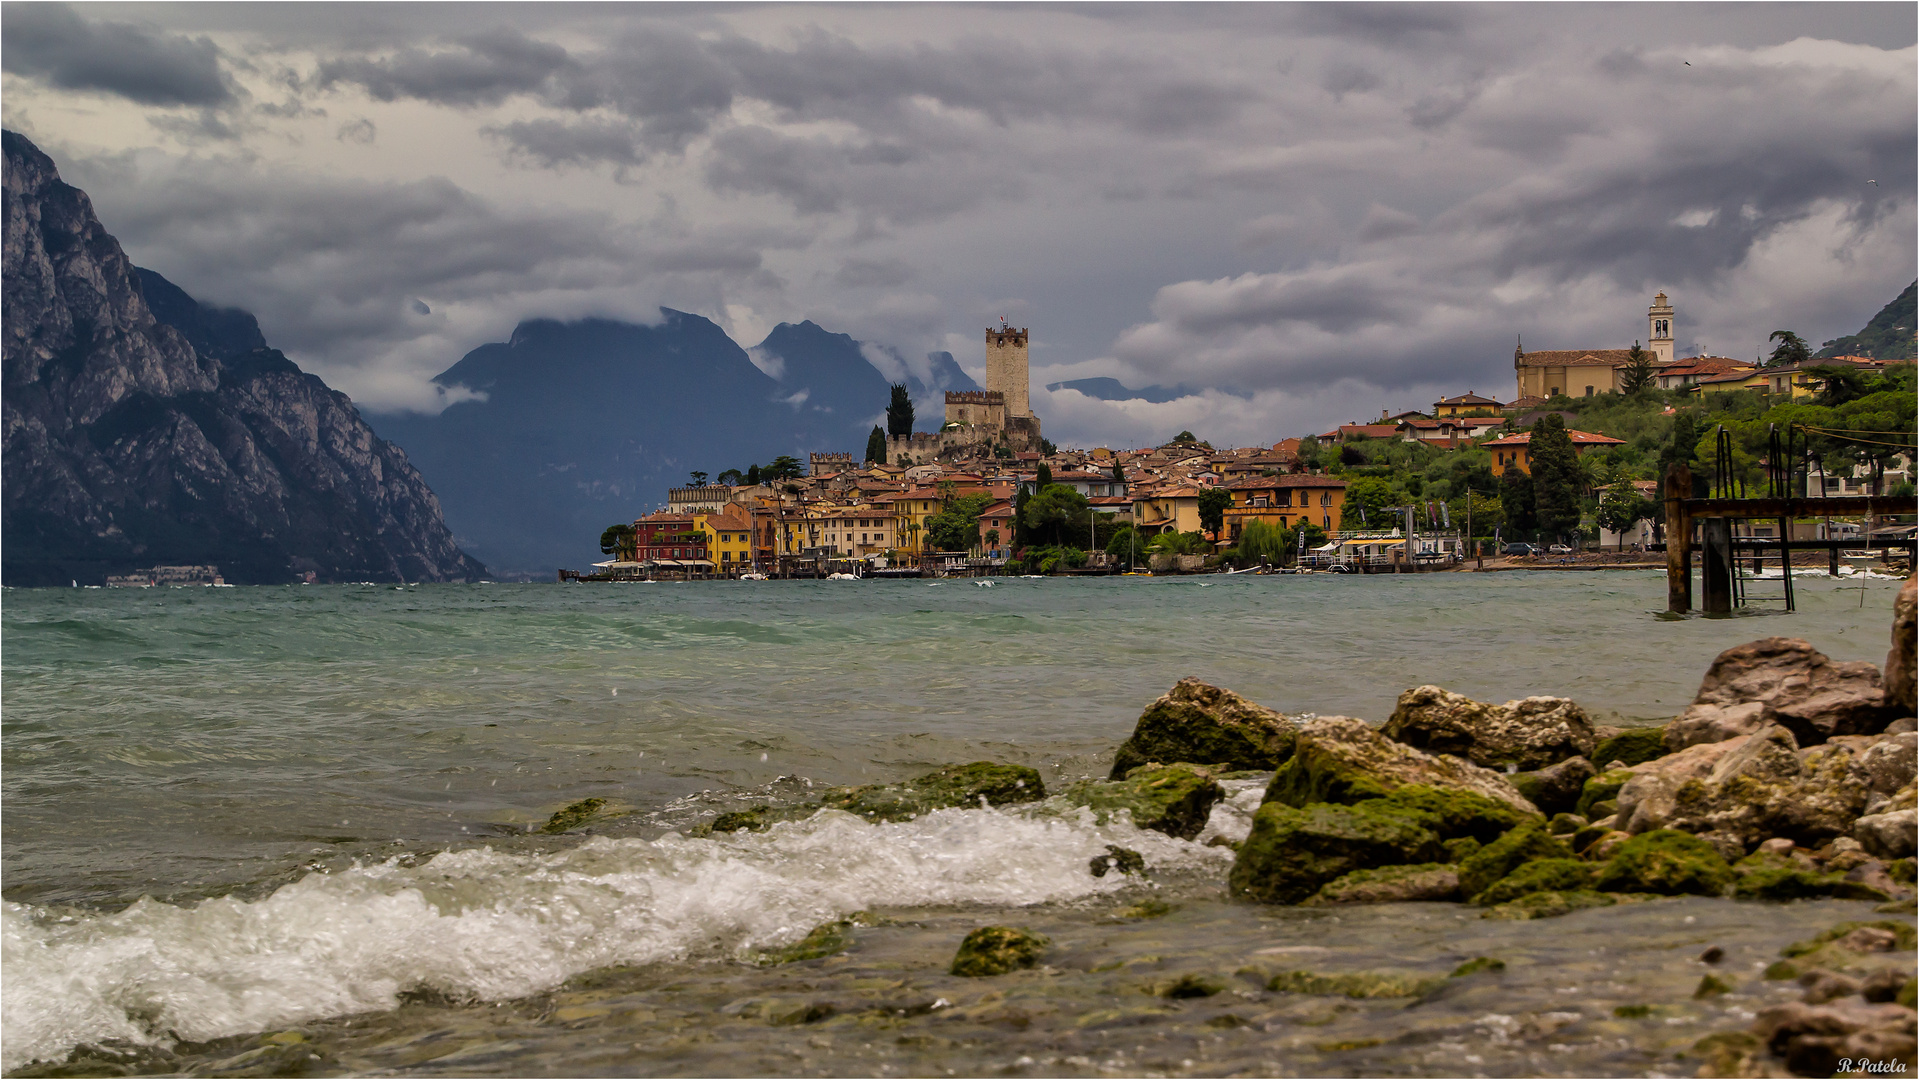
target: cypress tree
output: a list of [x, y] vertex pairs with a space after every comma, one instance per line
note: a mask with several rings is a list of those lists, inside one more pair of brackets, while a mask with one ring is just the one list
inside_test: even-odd
[[884, 464], [886, 460], [886, 434], [880, 426], [875, 425], [870, 433], [865, 453], [865, 461], [869, 463], [879, 463]]
[[1504, 519], [1510, 530], [1513, 538], [1532, 535], [1536, 528], [1533, 482], [1527, 474], [1515, 464], [1507, 467], [1501, 474], [1499, 498]]
[[1561, 417], [1556, 413], [1548, 413], [1534, 426], [1529, 447], [1533, 480], [1535, 512], [1538, 528], [1559, 537], [1577, 530], [1581, 515], [1579, 502], [1583, 481], [1576, 454]]
[[910, 436], [913, 432], [914, 416], [914, 407], [906, 387], [902, 384], [892, 384], [890, 402], [886, 410], [887, 434], [896, 437]]

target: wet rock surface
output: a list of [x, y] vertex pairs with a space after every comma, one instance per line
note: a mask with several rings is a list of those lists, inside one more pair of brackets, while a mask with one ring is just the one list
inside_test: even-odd
[[1575, 811], [1586, 782], [1597, 775], [1593, 763], [1585, 758], [1574, 756], [1543, 769], [1531, 772], [1521, 772], [1507, 775], [1508, 782], [1544, 814], [1551, 815]]
[[1449, 755], [1428, 754], [1396, 742], [1363, 721], [1339, 716], [1311, 720], [1298, 731], [1291, 758], [1276, 771], [1266, 799], [1302, 806], [1318, 802], [1347, 803], [1382, 796], [1408, 786], [1461, 791], [1508, 805], [1520, 813], [1533, 814], [1538, 812], [1501, 774]]
[[1788, 727], [1802, 745], [1811, 745], [1836, 735], [1870, 734], [1882, 731], [1895, 716], [1896, 709], [1885, 700], [1879, 668], [1867, 662], [1832, 661], [1804, 640], [1774, 636], [1725, 650], [1712, 662], [1693, 704], [1729, 706], [1757, 703], [1766, 707], [1768, 720]]
[[1136, 826], [1191, 840], [1205, 828], [1211, 808], [1224, 794], [1211, 769], [1179, 762], [1171, 765], [1148, 764], [1131, 769], [1121, 781], [1085, 781], [1068, 786], [1061, 794], [1068, 802], [1095, 810], [1104, 821], [1105, 816], [1121, 810], [1127, 812]]
[[1425, 685], [1405, 691], [1381, 731], [1387, 737], [1428, 753], [1453, 755], [1487, 767], [1515, 766], [1522, 770], [1541, 769], [1571, 757], [1592, 754], [1597, 741], [1590, 719], [1576, 703], [1566, 698], [1534, 696], [1498, 704], [1480, 702], [1434, 685]]
[[1299, 724], [1271, 709], [1252, 702], [1232, 692], [1188, 677], [1146, 707], [1136, 723], [1133, 734], [1118, 748], [1109, 779], [1122, 780], [1129, 771], [1151, 762], [1193, 762], [1217, 766], [1224, 770], [1273, 770], [1291, 754], [1293, 736]]
[[822, 806], [857, 814], [871, 821], [901, 821], [943, 808], [1014, 805], [1044, 799], [1046, 794], [1040, 773], [1028, 767], [988, 762], [951, 766], [896, 784], [867, 785], [829, 790], [819, 801]]

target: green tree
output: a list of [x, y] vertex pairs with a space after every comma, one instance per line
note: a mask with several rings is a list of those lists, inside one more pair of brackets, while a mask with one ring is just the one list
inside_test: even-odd
[[1112, 467], [1112, 479], [1122, 484], [1126, 483], [1126, 478], [1123, 466], [1116, 461]]
[[1088, 502], [1084, 496], [1066, 485], [1052, 484], [1042, 488], [1030, 499], [1020, 514], [1029, 536], [1056, 546], [1083, 535], [1089, 520]]
[[1532, 535], [1537, 529], [1533, 479], [1515, 463], [1507, 467], [1501, 475], [1499, 500], [1504, 521], [1512, 538]]
[[600, 553], [627, 561], [633, 560], [637, 553], [636, 542], [637, 534], [634, 525], [622, 523], [610, 526], [604, 530], [600, 539]]
[[1637, 396], [1653, 386], [1655, 373], [1654, 356], [1642, 348], [1636, 340], [1628, 354], [1621, 378], [1621, 388], [1625, 394]]
[[887, 431], [891, 436], [898, 437], [910, 436], [913, 432], [914, 416], [914, 407], [906, 387], [902, 384], [893, 384], [890, 389], [890, 402], [886, 409]]
[[1636, 522], [1652, 517], [1653, 504], [1641, 495], [1629, 477], [1621, 476], [1610, 485], [1600, 499], [1595, 517], [1599, 525], [1619, 534], [1618, 547], [1623, 551], [1624, 535]]
[[1132, 525], [1121, 525], [1109, 538], [1104, 548], [1107, 554], [1114, 557], [1127, 559], [1130, 566], [1147, 544], [1146, 540], [1142, 539], [1138, 531]]
[[744, 475], [740, 470], [730, 469], [721, 472], [716, 479], [717, 483], [728, 486], [738, 486], [744, 482]]
[[1767, 339], [1778, 343], [1764, 366], [1771, 367], [1801, 363], [1811, 359], [1811, 350], [1805, 341], [1792, 331], [1782, 329], [1773, 331]]
[[[974, 494], [951, 498], [939, 512], [925, 519], [927, 542], [937, 551], [961, 551], [970, 550], [979, 545], [978, 516], [993, 501], [990, 495]], [[998, 539], [995, 531], [993, 539]]]
[[744, 483], [748, 485], [758, 485], [764, 482], [765, 479], [760, 468], [757, 464], [751, 464], [744, 475]]
[[1216, 539], [1223, 525], [1224, 511], [1233, 504], [1231, 493], [1223, 488], [1211, 487], [1200, 490], [1197, 500], [1198, 514], [1202, 528]]
[[1180, 555], [1202, 554], [1211, 547], [1200, 532], [1163, 532], [1152, 537], [1145, 549], [1150, 553], [1158, 553]]
[[887, 443], [885, 431], [879, 426], [875, 425], [869, 435], [864, 457], [865, 461], [869, 463], [885, 463]]
[[1562, 538], [1577, 529], [1581, 518], [1580, 498], [1584, 484], [1584, 477], [1562, 417], [1550, 411], [1534, 426], [1528, 448], [1533, 478], [1535, 513], [1538, 529]]
[[1375, 477], [1364, 477], [1348, 482], [1342, 509], [1340, 529], [1391, 528], [1391, 513], [1388, 508], [1398, 503], [1390, 481]]
[[702, 487], [707, 486], [709, 477], [707, 473], [702, 471], [692, 471], [689, 476], [690, 486], [695, 487]]
[[1049, 440], [1042, 438], [1040, 449], [1041, 453], [1046, 456], [1051, 456], [1057, 453], [1057, 446]]
[[1284, 565], [1292, 552], [1290, 531], [1259, 520], [1253, 520], [1246, 523], [1235, 543], [1241, 564]]
[[1042, 490], [1053, 483], [1051, 468], [1043, 461], [1037, 465], [1035, 482], [1034, 486], [1036, 490]]
[[763, 480], [775, 480], [798, 479], [804, 476], [805, 469], [796, 458], [790, 455], [779, 455], [761, 474]]
[[1340, 447], [1338, 461], [1340, 465], [1349, 467], [1366, 465], [1367, 461], [1366, 455], [1355, 445], [1351, 443], [1343, 443]]
[[1032, 492], [1022, 484], [1017, 490], [1014, 502], [1014, 513], [1012, 519], [1013, 536], [1011, 540], [1013, 547], [1018, 548], [1029, 542], [1025, 524], [1026, 510], [1031, 501]]

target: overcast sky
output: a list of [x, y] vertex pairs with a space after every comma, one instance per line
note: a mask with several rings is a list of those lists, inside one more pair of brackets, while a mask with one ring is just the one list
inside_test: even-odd
[[[1854, 331], [1915, 277], [1918, 56], [1914, 4], [1102, 6], [132, 5], [6, 4], [0, 38], [4, 120], [52, 155], [134, 257], [204, 300], [253, 310], [271, 342], [369, 409], [439, 408], [429, 377], [529, 316], [652, 318], [661, 304], [709, 316], [750, 347], [778, 322], [806, 319], [912, 356], [943, 348], [982, 377], [984, 327], [1001, 316], [1032, 329], [1034, 408], [1060, 443], [1145, 445], [1187, 428], [1220, 442], [1267, 442], [1469, 391], [1510, 398], [1515, 335], [1533, 349], [1624, 347], [1645, 336], [1649, 298], [1663, 288], [1676, 304], [1680, 348], [1752, 358], [1779, 327], [1818, 343]], [[1099, 402], [1043, 384], [1093, 375], [1207, 391], [1164, 404]]]

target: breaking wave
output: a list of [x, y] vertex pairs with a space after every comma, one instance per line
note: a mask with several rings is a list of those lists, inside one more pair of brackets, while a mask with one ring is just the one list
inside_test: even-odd
[[594, 838], [568, 851], [531, 855], [472, 849], [310, 875], [254, 902], [222, 897], [187, 907], [142, 900], [113, 915], [69, 914], [8, 902], [0, 912], [0, 959], [7, 975], [0, 991], [0, 1069], [56, 1057], [81, 1043], [199, 1041], [395, 1006], [402, 992], [429, 989], [453, 996], [499, 1001], [547, 990], [577, 974], [600, 967], [746, 955], [793, 941], [821, 922], [865, 908], [967, 904], [1014, 906], [1069, 900], [1126, 887], [1119, 874], [1095, 879], [1086, 866], [1112, 842], [1140, 850], [1155, 868], [1222, 871], [1231, 851], [1179, 841], [1120, 822], [1097, 827], [1088, 813], [1052, 818], [984, 809], [939, 811], [908, 822], [873, 824], [833, 810], [762, 833], [694, 839], [671, 834], [656, 840]]

